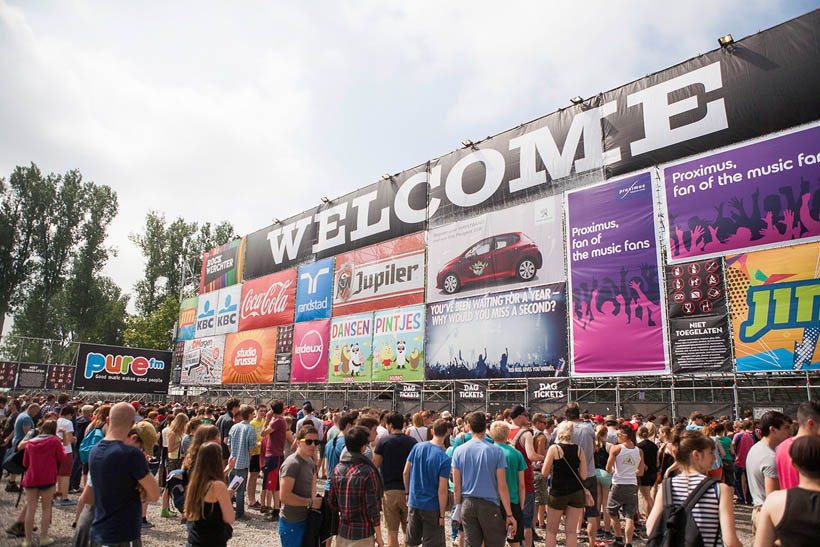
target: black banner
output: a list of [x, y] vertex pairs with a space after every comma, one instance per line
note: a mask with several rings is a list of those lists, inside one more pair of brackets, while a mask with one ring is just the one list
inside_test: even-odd
[[670, 336], [672, 348], [672, 369], [674, 374], [682, 374], [709, 371], [731, 371], [732, 361], [729, 340], [730, 334], [726, 315], [721, 316], [707, 316], [689, 319], [670, 319]]
[[75, 390], [128, 393], [148, 393], [163, 394], [167, 393], [171, 373], [173, 352], [81, 343], [79, 349], [75, 382]]
[[46, 388], [50, 390], [55, 390], [64, 391], [72, 389], [74, 381], [75, 371], [75, 367], [70, 366], [52, 365], [49, 367], [48, 376], [46, 382]]
[[569, 379], [564, 379], [556, 380], [528, 380], [528, 400], [530, 404], [542, 402], [566, 402], [568, 399]]
[[18, 370], [16, 386], [17, 389], [41, 389], [45, 387], [48, 373], [48, 365], [42, 364], [33, 364], [21, 363]]
[[728, 313], [724, 289], [722, 260], [718, 258], [676, 265], [668, 265], [666, 268], [667, 296], [670, 318], [680, 318], [699, 317], [707, 315], [724, 315]]
[[0, 361], [0, 388], [6, 388], [10, 389], [15, 387], [16, 379], [18, 368], [18, 363], [14, 362]]
[[409, 383], [396, 383], [395, 388], [397, 397], [401, 400], [410, 400], [421, 401], [421, 384]]
[[276, 360], [275, 368], [274, 381], [278, 382], [286, 383], [290, 382], [293, 346], [293, 333], [294, 327], [291, 323], [291, 325], [278, 326], [277, 337], [277, 344], [275, 360]]
[[185, 341], [179, 341], [175, 343], [172, 359], [172, 371], [171, 384], [175, 385], [179, 385], [181, 381], [182, 365], [185, 347]]
[[455, 382], [456, 398], [456, 402], [463, 402], [484, 403], [486, 400], [486, 385], [473, 382]]

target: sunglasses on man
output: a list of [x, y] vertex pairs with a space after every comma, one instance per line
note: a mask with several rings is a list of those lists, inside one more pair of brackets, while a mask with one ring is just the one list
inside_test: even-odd
[[307, 445], [310, 446], [314, 444], [318, 446], [320, 442], [318, 439], [307, 439], [303, 438], [298, 441], [303, 442]]

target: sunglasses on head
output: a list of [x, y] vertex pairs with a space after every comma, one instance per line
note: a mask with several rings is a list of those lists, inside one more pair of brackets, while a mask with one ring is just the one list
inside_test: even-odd
[[299, 440], [309, 446], [314, 444], [319, 445], [319, 440], [317, 439], [307, 439], [303, 438]]

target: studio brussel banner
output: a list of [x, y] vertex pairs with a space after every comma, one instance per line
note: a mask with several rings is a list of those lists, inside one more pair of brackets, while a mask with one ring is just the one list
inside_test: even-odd
[[331, 322], [330, 335], [330, 352], [328, 374], [328, 382], [370, 382], [373, 362], [373, 313], [367, 313], [333, 318]]
[[200, 279], [200, 294], [206, 293], [236, 284], [242, 281], [244, 254], [246, 239], [240, 238], [207, 252], [203, 257]]
[[693, 158], [664, 168], [665, 199], [670, 226], [667, 247], [672, 262], [701, 257], [710, 257], [777, 246], [794, 240], [813, 241], [820, 238], [820, 200], [816, 198], [812, 182], [820, 179], [820, 125], [808, 128], [791, 130], [779, 135]]
[[171, 372], [172, 352], [81, 343], [78, 350], [77, 371], [74, 384], [75, 390], [125, 393], [144, 393], [163, 394], [167, 393]]
[[275, 357], [277, 345], [277, 327], [270, 328], [239, 332], [227, 335], [225, 339], [225, 350], [222, 371], [222, 384], [272, 384], [275, 370]]
[[665, 310], [661, 302], [662, 280], [659, 274], [660, 255], [654, 229], [654, 202], [650, 172], [639, 174], [567, 193], [567, 220], [569, 275], [572, 293], [571, 313], [573, 372], [578, 375], [666, 373]]
[[528, 400], [530, 404], [534, 403], [551, 402], [568, 402], [569, 379], [561, 379], [557, 380], [528, 380]]
[[448, 379], [520, 378], [529, 377], [567, 376], [566, 283], [555, 283], [520, 289], [435, 303], [427, 305], [427, 333], [425, 378], [429, 380]]
[[732, 321], [737, 372], [820, 370], [820, 351], [817, 344], [820, 333], [820, 283], [818, 267], [820, 263], [820, 242], [729, 256], [726, 260], [726, 275]]

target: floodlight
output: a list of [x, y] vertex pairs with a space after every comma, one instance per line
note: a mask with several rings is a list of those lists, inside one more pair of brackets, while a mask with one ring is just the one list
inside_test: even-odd
[[721, 48], [726, 48], [732, 45], [734, 42], [733, 38], [731, 34], [727, 34], [717, 39]]
[[321, 199], [321, 201], [323, 204], [327, 204], [331, 201], [325, 196], [324, 195]]
[[386, 173], [382, 175], [381, 178], [383, 181], [388, 181], [392, 179], [392, 176], [388, 173]]
[[461, 141], [462, 145], [466, 148], [467, 147], [471, 147], [475, 144], [469, 139], [464, 139], [466, 140]]
[[578, 96], [574, 96], [576, 97], [572, 97], [570, 100], [572, 104], [577, 105], [583, 103], [583, 101], [582, 97]]
[[281, 222], [280, 219], [276, 218], [274, 218], [273, 221], [274, 224], [279, 224]]

